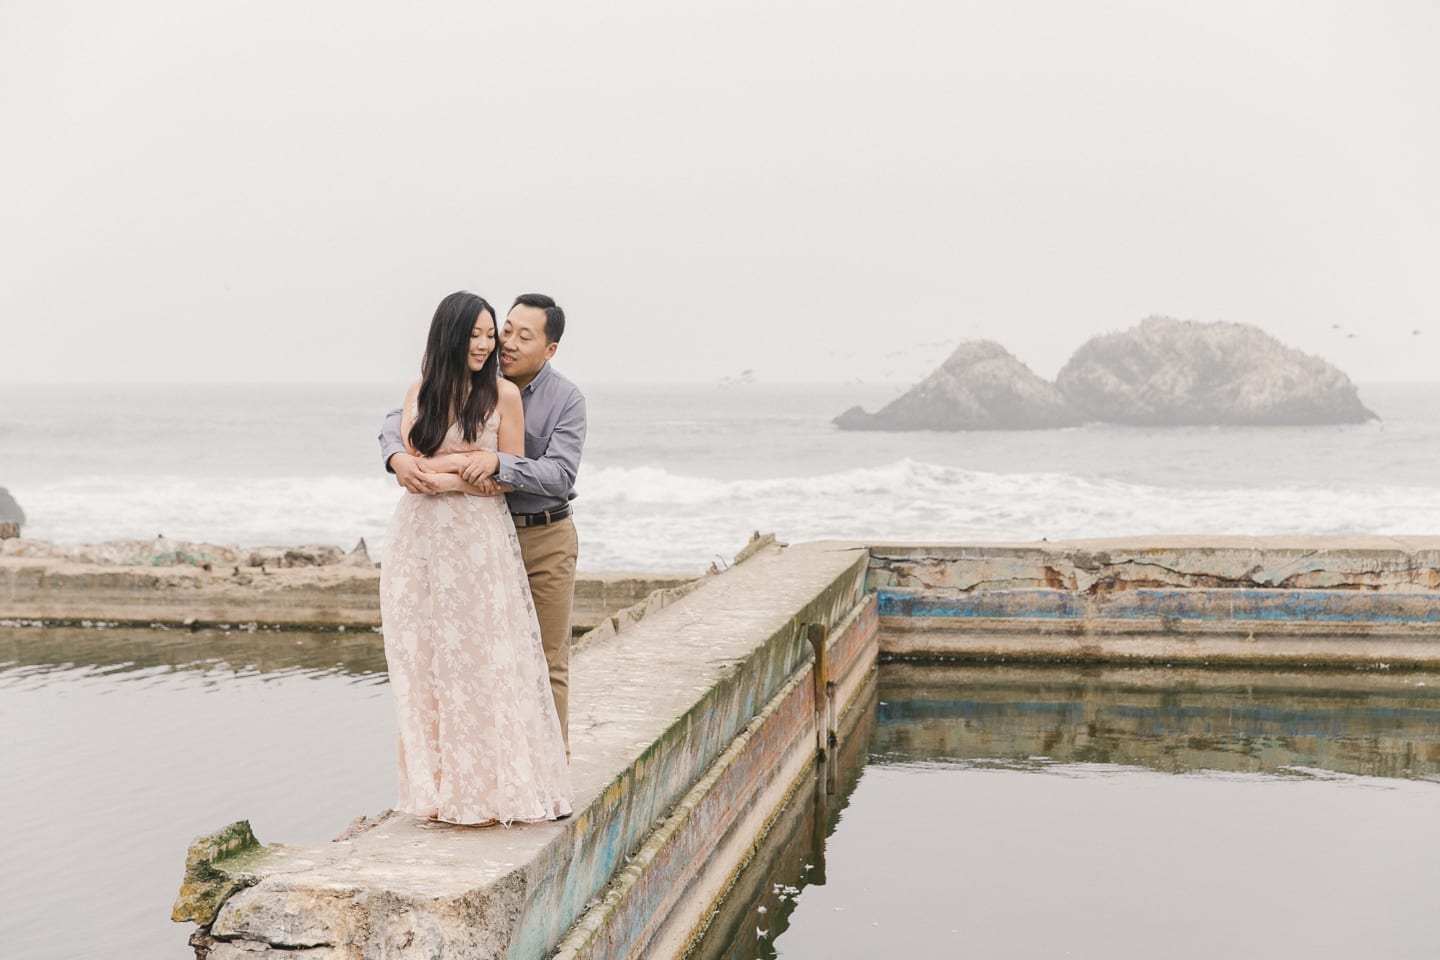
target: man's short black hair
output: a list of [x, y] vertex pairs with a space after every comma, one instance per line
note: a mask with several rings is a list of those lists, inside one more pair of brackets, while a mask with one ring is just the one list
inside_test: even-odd
[[559, 342], [563, 334], [565, 326], [565, 313], [552, 297], [537, 293], [531, 293], [517, 296], [511, 309], [519, 305], [523, 305], [544, 310], [545, 314], [545, 331], [548, 342], [555, 343]]

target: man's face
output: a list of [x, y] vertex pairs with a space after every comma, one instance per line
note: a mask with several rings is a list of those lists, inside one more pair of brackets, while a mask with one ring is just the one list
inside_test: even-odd
[[557, 350], [558, 344], [549, 342], [546, 333], [546, 318], [544, 309], [521, 304], [513, 307], [507, 317], [502, 334], [501, 370], [506, 377], [513, 380], [527, 381], [536, 375]]

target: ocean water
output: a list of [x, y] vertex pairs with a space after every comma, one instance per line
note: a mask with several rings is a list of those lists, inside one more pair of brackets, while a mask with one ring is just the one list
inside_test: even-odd
[[[904, 387], [870, 384], [586, 385], [591, 425], [575, 503], [583, 570], [696, 571], [733, 555], [753, 531], [775, 532], [783, 541], [828, 538], [942, 541], [1026, 540], [1158, 534], [1440, 534], [1440, 383], [1361, 385], [1361, 397], [1382, 419], [1365, 425], [1303, 428], [1136, 428], [1098, 425], [1066, 430], [945, 433], [855, 433], [836, 430], [830, 419], [856, 402], [874, 410]], [[396, 404], [404, 385], [127, 385], [47, 386], [0, 384], [0, 479], [27, 512], [26, 536], [66, 543], [156, 536], [244, 545], [322, 543], [350, 547], [363, 536], [376, 558], [399, 490], [381, 469], [375, 437], [384, 412]]]

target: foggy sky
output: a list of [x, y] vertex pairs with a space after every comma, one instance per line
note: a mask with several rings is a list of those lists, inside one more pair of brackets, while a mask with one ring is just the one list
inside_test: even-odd
[[397, 381], [413, 377], [434, 304], [462, 286], [501, 303], [532, 289], [555, 294], [572, 317], [557, 364], [579, 382], [713, 380], [752, 368], [761, 380], [909, 380], [926, 372], [961, 338], [994, 337], [1047, 377], [1090, 335], [1131, 325], [1149, 313], [1250, 323], [1339, 365], [1356, 380], [1440, 380], [1440, 3], [1159, 2], [433, 4], [179, 2], [0, 2], [0, 376], [19, 381], [238, 380]]

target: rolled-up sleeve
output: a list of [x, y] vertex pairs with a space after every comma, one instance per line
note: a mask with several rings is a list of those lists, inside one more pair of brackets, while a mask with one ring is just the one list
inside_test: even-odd
[[382, 455], [382, 462], [385, 469], [389, 472], [393, 472], [389, 462], [392, 456], [397, 453], [407, 452], [406, 447], [401, 438], [402, 412], [397, 408], [388, 413], [383, 423], [378, 439]]
[[498, 455], [500, 466], [496, 476], [504, 484], [516, 490], [534, 495], [566, 499], [574, 498], [573, 490], [586, 437], [586, 407], [584, 397], [576, 389], [563, 405], [544, 453], [536, 458], [516, 456], [504, 453]]

